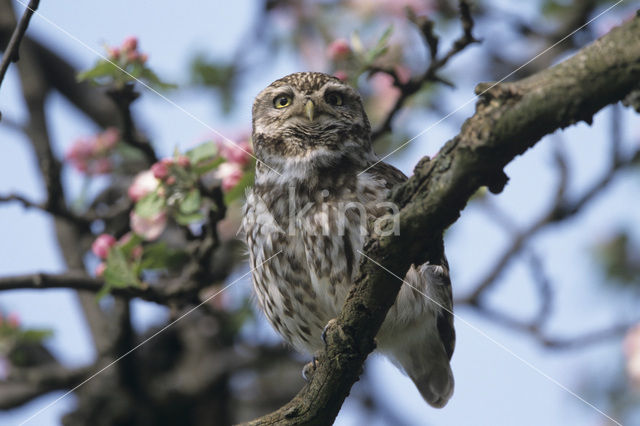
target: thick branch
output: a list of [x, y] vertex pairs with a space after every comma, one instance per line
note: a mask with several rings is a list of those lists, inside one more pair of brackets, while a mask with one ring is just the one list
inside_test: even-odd
[[[518, 82], [496, 85], [478, 85], [477, 92], [484, 92], [476, 106], [476, 113], [464, 123], [461, 133], [446, 144], [434, 160], [423, 159], [416, 167], [414, 176], [394, 191], [394, 199], [400, 206], [400, 237], [391, 236], [371, 239], [365, 246], [366, 254], [402, 278], [411, 264], [438, 260], [442, 252], [442, 236], [445, 229], [456, 221], [471, 196], [482, 186], [487, 186], [494, 192], [500, 192], [508, 180], [502, 168], [518, 155], [524, 152], [547, 134], [582, 120], [590, 122], [593, 115], [606, 105], [619, 101], [635, 88], [640, 78], [640, 18], [636, 17], [560, 64]], [[326, 424], [332, 422], [360, 372], [364, 361], [374, 347], [374, 338], [402, 283], [374, 263], [363, 260], [358, 277], [337, 320], [328, 327], [326, 335], [329, 345], [319, 358], [319, 364], [311, 380], [292, 401], [277, 411], [250, 423], [257, 425], [282, 424]]]

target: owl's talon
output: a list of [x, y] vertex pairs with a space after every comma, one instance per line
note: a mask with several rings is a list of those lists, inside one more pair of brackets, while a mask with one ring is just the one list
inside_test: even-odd
[[305, 381], [309, 382], [313, 376], [318, 365], [318, 362], [315, 356], [313, 356], [312, 361], [308, 363], [303, 367], [302, 372], [302, 377], [303, 377]]
[[329, 321], [325, 326], [321, 334], [321, 338], [326, 348], [327, 344], [326, 336], [327, 338], [327, 332], [330, 326], [334, 326], [333, 325], [336, 321], [336, 319], [334, 318], [330, 320]]

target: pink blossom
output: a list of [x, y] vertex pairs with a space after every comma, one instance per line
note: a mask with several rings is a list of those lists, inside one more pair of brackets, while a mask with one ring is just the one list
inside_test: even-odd
[[397, 76], [401, 83], [405, 84], [408, 83], [411, 77], [411, 72], [409, 68], [403, 65], [396, 65], [394, 68]]
[[627, 372], [632, 382], [640, 387], [640, 323], [631, 329], [626, 335], [623, 346], [625, 354], [627, 358]]
[[120, 54], [120, 49], [117, 47], [107, 47], [107, 52], [111, 60], [116, 60], [119, 58]]
[[143, 249], [142, 245], [136, 245], [136, 246], [132, 248], [131, 255], [132, 258], [135, 259], [139, 259], [141, 258], [143, 253]]
[[115, 147], [120, 138], [120, 134], [117, 128], [113, 127], [109, 127], [104, 131], [96, 136], [94, 144], [96, 150], [99, 152], [109, 151]]
[[143, 64], [147, 62], [148, 60], [148, 55], [147, 53], [143, 53], [139, 55], [138, 59], [141, 64]]
[[345, 39], [337, 39], [331, 42], [327, 48], [327, 56], [333, 61], [337, 61], [346, 58], [351, 52], [351, 48], [348, 41]]
[[190, 166], [190, 161], [189, 157], [182, 155], [183, 156], [179, 156], [177, 160], [177, 164], [181, 167], [186, 168]]
[[126, 52], [134, 51], [137, 49], [138, 45], [138, 41], [137, 37], [133, 36], [128, 36], [123, 42], [121, 46], [122, 50]]
[[103, 157], [90, 162], [87, 170], [91, 175], [100, 174], [105, 174], [111, 172], [113, 169], [113, 164], [110, 158]]
[[397, 0], [393, 1], [383, 0], [349, 0], [350, 6], [359, 13], [368, 16], [382, 14], [386, 16], [394, 16], [402, 18], [406, 18], [406, 7], [411, 8], [416, 15], [423, 15], [433, 13], [437, 8], [437, 4], [432, 0]]
[[92, 252], [97, 256], [102, 259], [106, 259], [108, 255], [110, 248], [116, 244], [116, 239], [112, 235], [106, 234], [102, 234], [96, 238], [92, 245]]
[[236, 163], [242, 166], [246, 165], [248, 163], [252, 153], [252, 149], [250, 145], [247, 141], [243, 141], [236, 143], [226, 140], [218, 142], [218, 147], [220, 155], [224, 158], [231, 163]]
[[[143, 247], [140, 245], [135, 245], [131, 250], [131, 257], [134, 259], [139, 259], [141, 256], [143, 252]], [[128, 232], [125, 234], [119, 239], [117, 244], [121, 246], [128, 244], [133, 236], [133, 232]]]
[[393, 84], [393, 79], [390, 75], [383, 73], [377, 73], [369, 80], [374, 90], [374, 94], [372, 97], [372, 116], [377, 117], [389, 111], [395, 102], [400, 93], [398, 89]]
[[166, 227], [167, 221], [167, 217], [166, 212], [162, 211], [149, 218], [146, 218], [139, 215], [132, 211], [130, 215], [130, 225], [132, 230], [146, 240], [149, 241], [157, 239], [162, 233]]
[[220, 165], [217, 169], [215, 173], [215, 177], [222, 180], [222, 187], [223, 191], [228, 191], [237, 185], [243, 176], [243, 172], [241, 166], [237, 163], [226, 162]]
[[120, 238], [117, 243], [117, 244], [121, 246], [125, 245], [131, 240], [132, 236], [133, 236], [131, 232], [127, 232], [122, 236]]
[[18, 328], [20, 325], [20, 320], [19, 316], [15, 313], [10, 313], [7, 317], [7, 322], [10, 327], [14, 328]]
[[102, 262], [96, 266], [94, 273], [96, 277], [101, 277], [103, 276], [107, 266], [106, 267], [106, 263]]
[[89, 139], [78, 139], [70, 148], [65, 156], [66, 160], [79, 171], [90, 175], [105, 174], [113, 171], [113, 164], [110, 157], [113, 149], [119, 140], [119, 133], [117, 129], [113, 128], [108, 128], [103, 132]]
[[89, 167], [89, 162], [93, 155], [94, 151], [93, 144], [88, 140], [83, 139], [79, 139], [72, 145], [65, 155], [65, 159], [71, 163], [76, 169], [82, 172], [88, 171]]
[[340, 70], [338, 70], [334, 72], [334, 76], [342, 81], [346, 81], [348, 79], [348, 75], [346, 71]]
[[169, 172], [169, 167], [168, 167], [171, 163], [171, 161], [167, 162], [165, 158], [164, 160], [159, 161], [152, 165], [151, 170], [153, 172], [153, 176], [157, 179], [159, 180], [163, 180], [168, 176]]
[[136, 175], [131, 185], [128, 189], [128, 196], [132, 201], [136, 202], [148, 194], [154, 191], [159, 186], [159, 181], [154, 177], [154, 173], [150, 170], [147, 170]]
[[126, 56], [127, 60], [128, 61], [132, 63], [140, 60], [140, 56], [139, 52], [135, 51], [129, 51]]

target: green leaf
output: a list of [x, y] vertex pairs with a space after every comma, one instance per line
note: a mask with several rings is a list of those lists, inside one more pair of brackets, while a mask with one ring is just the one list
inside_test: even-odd
[[254, 181], [254, 169], [250, 169], [252, 170], [246, 172], [236, 186], [232, 188], [226, 193], [224, 197], [224, 201], [226, 205], [230, 204], [233, 201], [243, 196], [244, 196], [246, 188], [252, 185]]
[[140, 286], [141, 284], [135, 272], [127, 260], [126, 256], [122, 249], [116, 246], [111, 249], [107, 258], [106, 267], [104, 274], [104, 279], [109, 289], [112, 288], [122, 288], [132, 286]]
[[169, 83], [162, 81], [150, 68], [144, 67], [139, 70], [139, 78], [146, 80], [150, 85], [156, 88], [163, 90], [174, 89], [178, 87], [176, 84]]
[[37, 343], [41, 342], [45, 339], [50, 337], [53, 335], [53, 331], [50, 329], [30, 329], [21, 332], [20, 337], [19, 335], [20, 340]]
[[217, 168], [218, 166], [226, 161], [223, 157], [215, 157], [212, 161], [208, 162], [205, 162], [201, 165], [197, 166], [193, 168], [194, 172], [199, 176], [203, 175], [204, 174]]
[[186, 152], [186, 156], [189, 158], [192, 165], [196, 165], [201, 162], [205, 160], [212, 160], [217, 154], [218, 150], [216, 145], [213, 141], [209, 141], [201, 144]]
[[188, 213], [177, 212], [174, 216], [174, 220], [180, 225], [185, 226], [198, 222], [202, 221], [204, 219], [204, 215], [200, 212]]
[[155, 191], [146, 195], [137, 202], [135, 206], [135, 213], [144, 218], [151, 218], [158, 214], [164, 210], [166, 206], [166, 202], [164, 198], [158, 195], [157, 191]]
[[372, 63], [376, 59], [384, 54], [388, 49], [387, 44], [392, 34], [393, 30], [393, 26], [391, 24], [384, 32], [374, 47], [367, 53], [365, 61], [368, 63]]
[[183, 264], [186, 258], [185, 252], [175, 249], [169, 248], [165, 242], [159, 242], [157, 243], [151, 244], [145, 247], [141, 263], [140, 262], [141, 269], [166, 269], [175, 267]]
[[132, 232], [130, 233], [131, 237], [125, 244], [121, 245], [120, 244], [120, 248], [127, 257], [131, 255], [131, 251], [137, 246], [143, 242], [143, 238], [136, 234]]
[[99, 60], [94, 67], [86, 71], [82, 72], [77, 75], [77, 80], [80, 81], [89, 80], [93, 80], [104, 77], [109, 77], [116, 78], [122, 73], [115, 64], [104, 60]]
[[201, 207], [201, 203], [202, 203], [200, 191], [196, 188], [192, 189], [180, 203], [179, 208], [179, 212], [185, 214], [189, 214], [197, 212]]

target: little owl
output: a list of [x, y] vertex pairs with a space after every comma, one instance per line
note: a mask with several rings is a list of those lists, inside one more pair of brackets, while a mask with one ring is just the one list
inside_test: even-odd
[[[253, 282], [259, 304], [273, 327], [299, 351], [315, 354], [324, 348], [322, 333], [327, 323], [338, 315], [353, 279], [357, 276], [361, 257], [359, 253], [369, 233], [377, 232], [400, 233], [393, 212], [398, 212], [388, 200], [391, 188], [408, 178], [393, 166], [378, 161], [370, 140], [370, 125], [358, 93], [337, 78], [322, 73], [304, 72], [289, 75], [272, 83], [256, 97], [252, 111], [252, 139], [257, 159], [255, 185], [247, 195], [242, 228], [248, 244]], [[378, 348], [411, 378], [425, 400], [434, 407], [443, 407], [452, 395], [454, 382], [449, 363], [455, 344], [453, 324], [451, 288], [447, 263], [444, 256], [438, 264], [425, 264], [409, 268], [403, 285], [376, 338]]]

